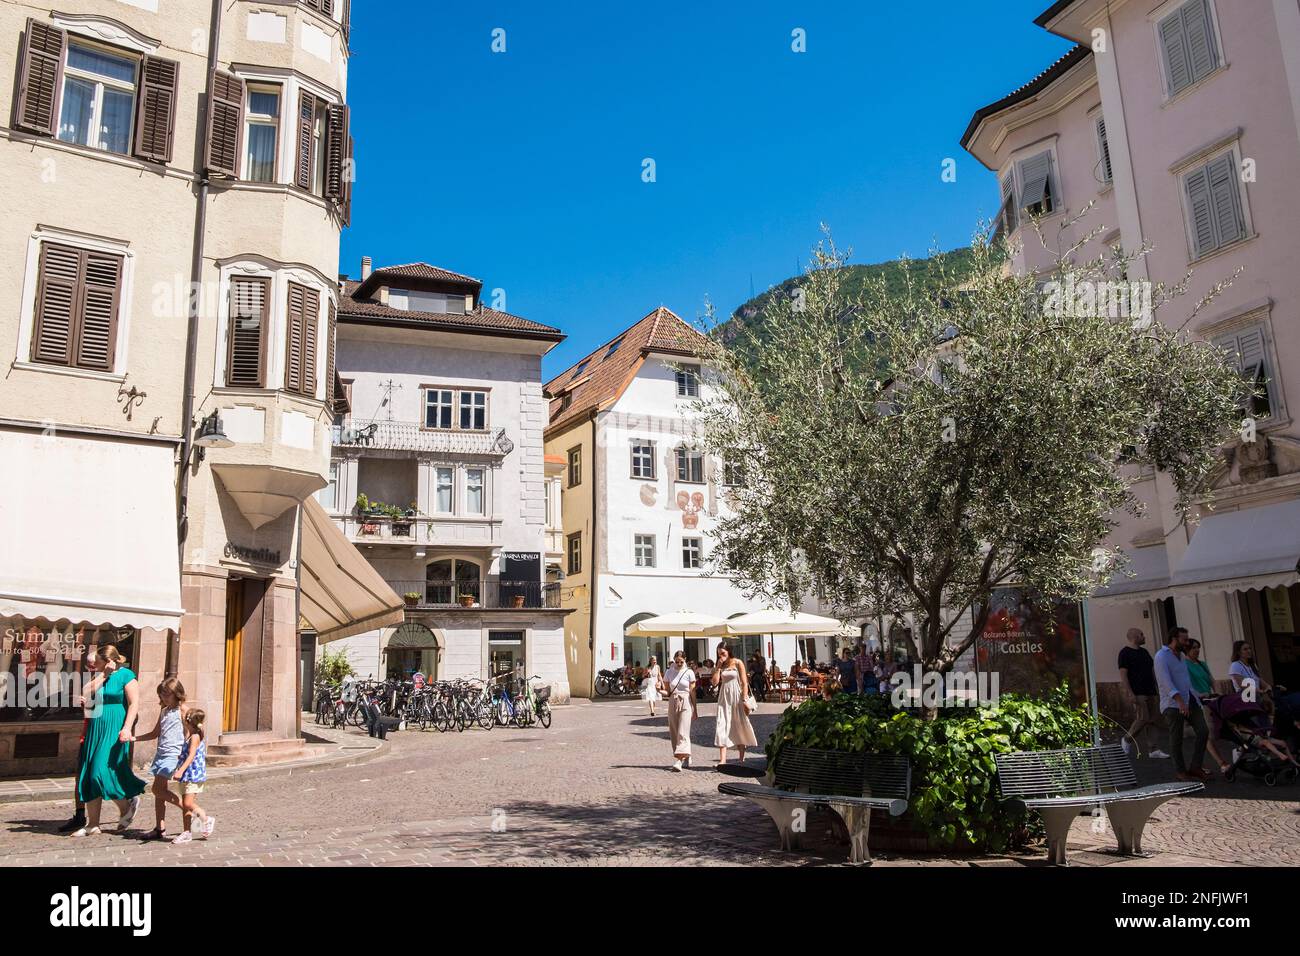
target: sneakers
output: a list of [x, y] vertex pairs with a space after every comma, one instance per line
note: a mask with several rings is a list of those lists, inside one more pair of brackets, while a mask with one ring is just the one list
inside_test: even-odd
[[209, 815], [207, 819], [203, 824], [201, 838], [205, 840], [209, 838], [214, 831], [216, 824], [216, 817]]
[[683, 767], [683, 763], [682, 760], [678, 759], [674, 761], [672, 766], [672, 770], [678, 772], [682, 771]]
[[127, 811], [123, 813], [118, 823], [118, 831], [126, 831], [130, 826], [138, 810], [140, 803], [140, 796], [131, 798]]
[[184, 830], [170, 842], [175, 845], [193, 842], [193, 834], [188, 830]]
[[1163, 751], [1158, 749], [1153, 749], [1148, 752], [1148, 757], [1152, 759], [1169, 759], [1169, 755]]

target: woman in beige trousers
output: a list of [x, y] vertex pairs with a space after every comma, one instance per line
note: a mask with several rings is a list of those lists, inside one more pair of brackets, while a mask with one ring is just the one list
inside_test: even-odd
[[674, 755], [673, 771], [681, 771], [684, 766], [689, 767], [691, 754], [690, 732], [692, 720], [696, 715], [696, 674], [687, 666], [684, 651], [677, 651], [674, 655], [672, 665], [664, 676], [663, 683], [668, 693], [668, 727]]

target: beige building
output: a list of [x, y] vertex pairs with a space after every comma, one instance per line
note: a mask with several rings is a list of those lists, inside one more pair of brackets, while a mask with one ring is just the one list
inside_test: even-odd
[[[0, 2], [0, 102], [13, 105], [0, 128], [0, 180], [5, 181], [6, 213], [0, 232], [0, 287], [11, 306], [0, 311], [0, 455], [0, 526], [26, 545], [0, 557], [0, 670], [12, 687], [84, 670], [86, 655], [97, 642], [118, 641], [142, 681], [145, 722], [153, 719], [153, 683], [174, 672], [209, 716], [213, 762], [292, 754], [298, 742], [299, 623], [337, 632], [356, 625], [355, 613], [392, 613], [391, 591], [347, 587], [335, 562], [322, 555], [334, 539], [298, 532], [311, 516], [300, 504], [326, 483], [335, 379], [333, 356], [339, 234], [348, 219], [353, 176], [346, 100], [348, 12], [346, 0], [268, 4], [193, 0], [75, 0], [56, 8]], [[0, 773], [66, 770], [75, 757], [81, 714], [72, 707], [5, 706], [0, 712]]]

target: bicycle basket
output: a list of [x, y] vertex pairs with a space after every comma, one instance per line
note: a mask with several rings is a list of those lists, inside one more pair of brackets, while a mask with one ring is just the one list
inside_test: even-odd
[[538, 688], [534, 690], [535, 701], [539, 704], [548, 701], [551, 694], [551, 687], [547, 685]]

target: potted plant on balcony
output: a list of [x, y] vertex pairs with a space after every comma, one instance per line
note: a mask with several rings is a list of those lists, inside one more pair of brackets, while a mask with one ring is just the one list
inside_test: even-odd
[[360, 517], [364, 517], [369, 513], [371, 505], [368, 498], [364, 493], [360, 493], [357, 497], [355, 505], [355, 512]]
[[412, 607], [417, 606], [420, 600], [421, 596], [420, 592], [416, 591], [408, 591], [403, 594], [405, 602], [408, 607]]

